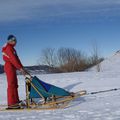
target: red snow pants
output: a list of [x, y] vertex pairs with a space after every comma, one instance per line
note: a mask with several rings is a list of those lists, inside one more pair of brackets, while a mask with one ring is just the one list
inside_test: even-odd
[[10, 62], [6, 62], [4, 66], [4, 70], [6, 74], [7, 78], [8, 87], [7, 90], [7, 96], [8, 106], [13, 105], [19, 102], [18, 89], [18, 82], [17, 78], [16, 69]]

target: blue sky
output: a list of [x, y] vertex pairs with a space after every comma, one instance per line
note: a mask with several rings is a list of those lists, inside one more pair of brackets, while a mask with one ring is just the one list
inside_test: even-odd
[[[91, 54], [92, 50], [92, 45], [95, 40], [98, 45], [101, 55], [106, 57], [112, 54], [116, 51], [120, 49], [120, 1], [118, 0], [52, 0], [54, 1], [48, 0], [22, 0], [18, 1], [14, 0], [0, 0], [0, 49], [6, 41], [8, 34], [12, 34], [16, 35], [18, 42], [16, 48], [21, 59], [24, 65], [35, 65], [41, 54], [41, 50], [48, 47], [55, 48], [66, 47], [70, 47], [78, 49], [84, 51], [88, 54]], [[2, 57], [0, 55], [0, 61], [3, 65]]]

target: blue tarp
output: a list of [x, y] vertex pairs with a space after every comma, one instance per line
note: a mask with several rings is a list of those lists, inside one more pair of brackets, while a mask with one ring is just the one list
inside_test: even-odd
[[[32, 78], [31, 84], [32, 83], [43, 96], [43, 97], [47, 98], [45, 97], [49, 97], [53, 95], [58, 96], [68, 96], [71, 94], [69, 92], [63, 89], [50, 84], [44, 82], [35, 76]], [[40, 98], [40, 96], [34, 88], [34, 87], [31, 86], [30, 91], [30, 98]]]

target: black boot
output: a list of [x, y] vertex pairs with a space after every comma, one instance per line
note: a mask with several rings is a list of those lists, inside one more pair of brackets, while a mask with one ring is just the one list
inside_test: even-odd
[[22, 108], [18, 105], [11, 105], [10, 107], [9, 105], [7, 109], [6, 107], [6, 110], [15, 109], [20, 109]]

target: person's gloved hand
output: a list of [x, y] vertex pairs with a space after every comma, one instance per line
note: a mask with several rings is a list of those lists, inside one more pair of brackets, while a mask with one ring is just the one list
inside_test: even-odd
[[31, 75], [23, 68], [20, 69], [20, 70], [24, 76], [29, 75]]

